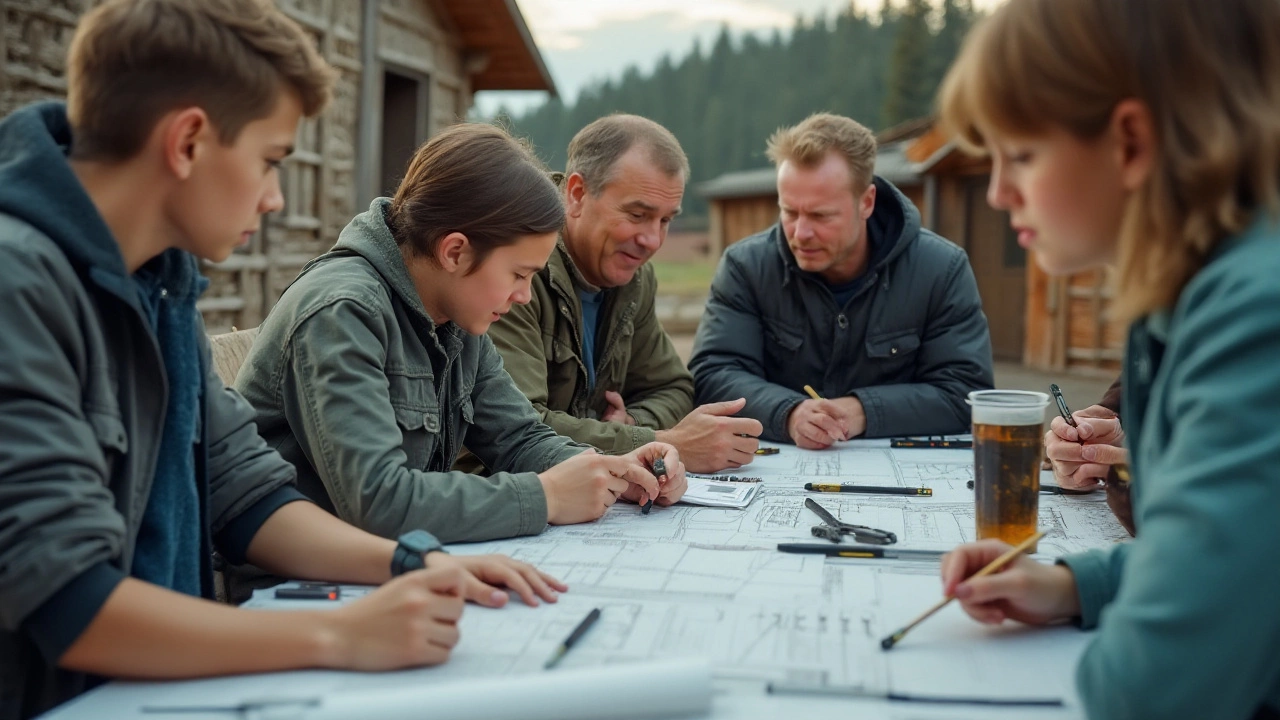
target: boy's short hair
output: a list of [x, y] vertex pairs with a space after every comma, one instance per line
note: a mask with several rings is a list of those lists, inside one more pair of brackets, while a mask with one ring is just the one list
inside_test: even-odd
[[270, 116], [285, 89], [296, 94], [307, 117], [319, 113], [328, 102], [335, 75], [304, 30], [268, 0], [108, 0], [82, 18], [71, 43], [68, 61], [68, 114], [73, 130], [73, 158], [121, 162], [139, 153], [159, 119], [175, 109], [197, 105], [207, 113], [224, 144], [231, 144], [247, 123]]
[[829, 153], [834, 151], [844, 159], [849, 168], [852, 182], [851, 190], [858, 194], [872, 183], [876, 156], [877, 143], [873, 133], [863, 125], [847, 117], [826, 113], [815, 113], [795, 126], [778, 129], [767, 141], [767, 156], [777, 165], [788, 160], [802, 167], [813, 167], [822, 163]]

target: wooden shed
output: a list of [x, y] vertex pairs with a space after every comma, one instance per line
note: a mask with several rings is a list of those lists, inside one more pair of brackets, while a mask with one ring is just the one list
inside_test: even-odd
[[[439, 129], [465, 117], [475, 91], [505, 89], [555, 91], [554, 84], [514, 0], [277, 0], [278, 4], [314, 36], [324, 57], [341, 72], [332, 104], [321, 117], [305, 122], [299, 133], [297, 148], [282, 172], [286, 209], [267, 218], [262, 232], [226, 262], [205, 268], [213, 283], [200, 302], [209, 332], [256, 326], [306, 262], [333, 245], [342, 227], [374, 198], [395, 188], [415, 147]], [[78, 18], [96, 3], [92, 0], [0, 0], [0, 116], [35, 100], [61, 97], [65, 92], [65, 54]]]
[[996, 359], [1017, 361], [1038, 369], [1112, 377], [1118, 374], [1123, 353], [1124, 327], [1106, 318], [1110, 294], [1108, 271], [1097, 270], [1062, 278], [1049, 277], [1018, 244], [1006, 212], [994, 210], [986, 201], [991, 169], [990, 159], [967, 156], [936, 129], [920, 137], [908, 152], [924, 179], [926, 216], [932, 229], [967, 249], [973, 267], [991, 329], [993, 348]]

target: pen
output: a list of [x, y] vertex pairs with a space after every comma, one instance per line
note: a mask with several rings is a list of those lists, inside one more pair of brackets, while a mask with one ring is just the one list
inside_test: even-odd
[[939, 560], [946, 551], [892, 548], [866, 545], [840, 545], [805, 543], [778, 543], [777, 548], [779, 552], [798, 554], [819, 554], [831, 557], [858, 558]]
[[890, 444], [891, 448], [943, 448], [966, 449], [972, 448], [973, 444], [971, 440], [950, 440], [942, 438], [921, 440], [906, 438], [900, 439], [892, 439]]
[[1072, 427], [1078, 427], [1077, 423], [1074, 419], [1059, 388], [1055, 383], [1050, 385], [1051, 392], [1056, 402], [1059, 411], [1065, 422]]
[[804, 489], [808, 491], [823, 492], [878, 494], [884, 494], [918, 496], [933, 496], [932, 488], [923, 487], [913, 488], [890, 486], [882, 486], [812, 483], [805, 483]]
[[[656, 478], [661, 478], [667, 474], [663, 458], [658, 458], [653, 462], [651, 471]], [[641, 507], [641, 514], [648, 515], [652, 509], [655, 497], [650, 497]]]
[[1063, 705], [1062, 698], [995, 698], [952, 696], [917, 695], [888, 691], [877, 691], [854, 685], [804, 685], [769, 682], [766, 690], [770, 694], [803, 694], [836, 696], [881, 698], [891, 701], [939, 704], [960, 704], [977, 705], [1059, 707]]
[[717, 475], [690, 473], [686, 471], [686, 478], [707, 480], [719, 482], [758, 483], [762, 482], [762, 477], [746, 476]]
[[544, 669], [551, 669], [555, 667], [569, 650], [575, 645], [600, 617], [602, 611], [596, 607], [582, 620], [561, 645], [557, 649], [544, 665]]

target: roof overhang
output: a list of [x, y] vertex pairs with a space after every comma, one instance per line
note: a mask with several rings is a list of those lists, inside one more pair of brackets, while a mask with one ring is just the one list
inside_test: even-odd
[[498, 90], [518, 90], [545, 91], [554, 96], [558, 94], [554, 81], [515, 1], [511, 0], [439, 0], [458, 30], [471, 77], [473, 91]]

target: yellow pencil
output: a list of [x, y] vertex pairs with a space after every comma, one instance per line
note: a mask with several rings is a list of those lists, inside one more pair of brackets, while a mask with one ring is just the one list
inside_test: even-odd
[[[991, 562], [968, 579], [986, 576], [998, 570], [1029, 548], [1045, 535], [1045, 531], [1038, 531]], [[904, 627], [881, 641], [882, 649], [887, 650], [892, 648], [912, 629], [951, 602], [955, 597], [949, 595]]]
[[823, 398], [815, 391], [811, 385], [804, 385], [804, 389], [811, 398], [815, 400], [822, 400]]

